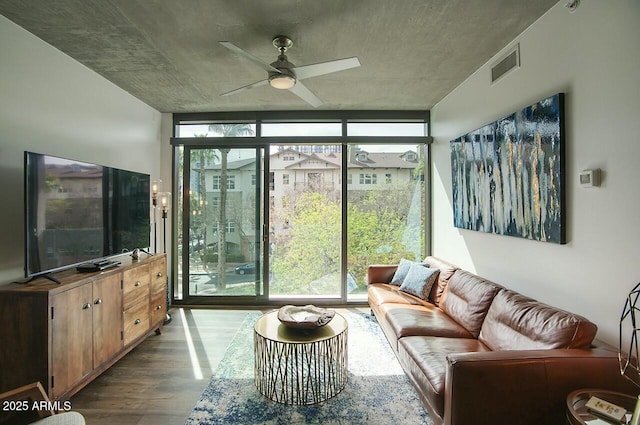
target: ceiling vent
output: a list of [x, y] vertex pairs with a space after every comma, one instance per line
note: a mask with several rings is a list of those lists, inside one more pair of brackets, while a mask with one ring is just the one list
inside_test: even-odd
[[519, 44], [517, 44], [511, 49], [494, 64], [491, 68], [491, 83], [494, 83], [507, 74], [516, 69], [520, 67], [520, 59]]

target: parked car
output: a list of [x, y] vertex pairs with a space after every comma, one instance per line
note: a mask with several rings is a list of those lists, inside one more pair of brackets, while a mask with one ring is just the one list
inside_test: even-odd
[[255, 263], [246, 263], [240, 265], [235, 268], [235, 273], [242, 275], [247, 274], [255, 274]]

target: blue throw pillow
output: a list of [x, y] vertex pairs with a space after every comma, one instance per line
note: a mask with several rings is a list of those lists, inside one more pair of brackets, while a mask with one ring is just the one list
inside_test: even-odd
[[398, 266], [390, 283], [391, 285], [400, 286], [405, 278], [412, 264], [416, 264], [416, 262], [412, 261], [402, 258]]
[[411, 266], [402, 284], [399, 289], [405, 292], [418, 297], [422, 299], [427, 300], [432, 287], [438, 278], [439, 273], [439, 269], [429, 268], [418, 263]]

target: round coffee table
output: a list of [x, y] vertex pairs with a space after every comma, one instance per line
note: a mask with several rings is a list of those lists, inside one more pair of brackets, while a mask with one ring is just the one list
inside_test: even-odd
[[347, 322], [339, 313], [325, 326], [311, 330], [293, 329], [285, 326], [277, 318], [277, 310], [262, 316], [256, 323], [254, 329], [255, 373], [255, 385], [262, 394], [273, 401], [286, 404], [305, 405], [319, 403], [337, 395], [345, 387], [347, 380]]
[[607, 423], [596, 415], [592, 414], [585, 405], [592, 396], [599, 398], [621, 407], [627, 410], [629, 415], [633, 414], [637, 398], [621, 393], [608, 390], [594, 389], [584, 389], [574, 391], [567, 396], [567, 422], [571, 425], [581, 425], [598, 424]]

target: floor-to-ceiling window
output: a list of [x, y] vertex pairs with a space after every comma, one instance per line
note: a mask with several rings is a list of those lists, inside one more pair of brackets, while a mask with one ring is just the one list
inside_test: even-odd
[[188, 182], [190, 202], [181, 211], [189, 226], [182, 225], [182, 241], [189, 241], [188, 253], [183, 256], [187, 261], [189, 284], [185, 289], [189, 296], [259, 296], [262, 291], [260, 275], [261, 267], [261, 187], [259, 173], [262, 155], [261, 149], [249, 148], [223, 148], [195, 147], [187, 148], [188, 156], [186, 162], [189, 170]]
[[314, 114], [274, 113], [251, 114], [253, 119], [243, 119], [242, 114], [177, 114], [174, 118], [176, 135], [172, 140], [175, 162], [174, 186], [176, 211], [174, 239], [177, 256], [174, 262], [173, 297], [178, 303], [221, 304], [347, 303], [366, 301], [366, 267], [374, 263], [396, 263], [402, 258], [419, 259], [427, 253], [428, 229], [428, 184], [425, 180], [428, 150], [428, 113], [411, 111], [399, 113], [322, 113]]
[[342, 225], [342, 180], [341, 145], [336, 144], [302, 146], [290, 145], [275, 145], [271, 147], [270, 170], [274, 184], [270, 189], [269, 226], [269, 292], [272, 299], [307, 298], [328, 298], [339, 299], [341, 295], [341, 249], [343, 236]]

